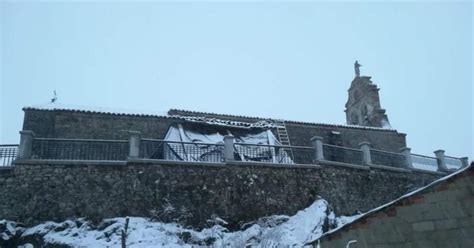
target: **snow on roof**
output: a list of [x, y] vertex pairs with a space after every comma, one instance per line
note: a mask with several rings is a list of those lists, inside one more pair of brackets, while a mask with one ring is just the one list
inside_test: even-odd
[[362, 126], [355, 125], [339, 124], [318, 123], [288, 120], [275, 119], [269, 118], [258, 117], [254, 117], [238, 115], [223, 114], [204, 112], [194, 111], [175, 109], [170, 109], [169, 113], [170, 112], [178, 112], [182, 113], [181, 116], [187, 116], [188, 114], [193, 116], [197, 115], [201, 115], [218, 116], [235, 118], [250, 119], [262, 120], [273, 121], [277, 121], [294, 124], [310, 125], [323, 126], [334, 127], [349, 128], [360, 129], [375, 130], [386, 131], [397, 132], [397, 130], [389, 128]]
[[23, 110], [35, 110], [58, 111], [69, 111], [74, 112], [97, 113], [102, 114], [125, 115], [148, 116], [167, 117], [167, 111], [144, 111], [127, 109], [123, 109], [102, 107], [90, 106], [74, 105], [58, 103], [58, 102], [53, 103], [49, 102], [44, 104], [29, 106], [24, 107]]
[[458, 175], [470, 170], [474, 170], [474, 161], [469, 166], [454, 172], [446, 176], [434, 181], [429, 184], [425, 186], [408, 193], [390, 202], [380, 206], [360, 215], [359, 217], [355, 218], [351, 221], [346, 223], [343, 225], [329, 231], [325, 233], [320, 237], [312, 241], [306, 244], [312, 244], [316, 242], [320, 239], [326, 236], [336, 232], [367, 217], [372, 214], [380, 211], [392, 206], [397, 203], [405, 199], [417, 194], [421, 193], [425, 190], [447, 181], [448, 179], [456, 177]]
[[[277, 126], [276, 121], [294, 124], [333, 127], [359, 129], [398, 132], [394, 129], [376, 127], [371, 127], [352, 125], [331, 124], [323, 123], [316, 123], [297, 121], [273, 119], [269, 118], [222, 114], [210, 113], [194, 111], [171, 109], [168, 111], [143, 111], [137, 110], [97, 107], [74, 105], [67, 105], [56, 102], [54, 103], [49, 103], [24, 107], [23, 110], [34, 110], [57, 111], [65, 111], [102, 114], [139, 116], [146, 117], [155, 117], [181, 119], [187, 121], [204, 123], [212, 125], [220, 125], [232, 127], [249, 128], [276, 128]], [[249, 122], [243, 121], [236, 121], [219, 118], [217, 116], [238, 118], [249, 119]], [[182, 114], [167, 114], [171, 112], [179, 112]], [[261, 120], [254, 122], [250, 122], [252, 120]], [[208, 117], [210, 116], [216, 116], [216, 117]]]

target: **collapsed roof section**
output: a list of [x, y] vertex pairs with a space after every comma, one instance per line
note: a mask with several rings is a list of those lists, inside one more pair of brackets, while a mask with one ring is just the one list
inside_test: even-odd
[[217, 125], [229, 127], [246, 128], [276, 128], [277, 126], [275, 123], [267, 120], [262, 120], [255, 122], [248, 122], [228, 120], [215, 118], [211, 118], [203, 116], [188, 116], [174, 115], [170, 115], [170, 117], [181, 119], [192, 122], [196, 122], [208, 124], [213, 125]]
[[277, 163], [281, 161], [292, 161], [285, 150], [277, 147], [280, 143], [270, 129], [262, 130], [248, 130], [230, 129], [218, 127], [202, 129], [199, 125], [184, 124], [171, 125], [165, 137], [164, 155], [165, 159], [184, 161], [217, 162], [224, 162], [224, 136], [231, 135], [234, 137], [235, 151], [234, 158], [238, 161], [253, 161], [273, 163]]

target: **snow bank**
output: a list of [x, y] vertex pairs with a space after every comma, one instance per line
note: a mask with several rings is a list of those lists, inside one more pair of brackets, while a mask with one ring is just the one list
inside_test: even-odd
[[[292, 216], [276, 215], [262, 218], [254, 223], [246, 224], [241, 231], [230, 232], [224, 227], [218, 224], [200, 231], [185, 228], [175, 223], [168, 223], [154, 222], [146, 218], [130, 217], [129, 221], [127, 243], [128, 247], [231, 247], [244, 247], [250, 245], [254, 247], [287, 247], [291, 246], [302, 247], [306, 242], [316, 239], [321, 236], [324, 230], [349, 221], [350, 217], [336, 218], [334, 213], [330, 210], [326, 201], [322, 199], [318, 199], [310, 206]], [[125, 224], [126, 218], [107, 219], [96, 225], [84, 219], [70, 220], [59, 223], [48, 222], [29, 228], [18, 227], [14, 222], [2, 221], [0, 225], [5, 227], [1, 234], [1, 239], [4, 241], [16, 235], [21, 235], [19, 245], [29, 248], [32, 237], [41, 237], [45, 245], [64, 245], [72, 247], [121, 247], [121, 233]], [[211, 223], [226, 223], [222, 219], [215, 218]]]

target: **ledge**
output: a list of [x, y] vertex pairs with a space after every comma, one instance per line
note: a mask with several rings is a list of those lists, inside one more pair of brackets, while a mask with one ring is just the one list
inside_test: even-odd
[[372, 168], [387, 170], [399, 172], [409, 173], [413, 173], [411, 172], [413, 171], [407, 168], [401, 168], [389, 166], [380, 165], [374, 164], [370, 164], [369, 167]]
[[127, 163], [153, 164], [172, 165], [191, 165], [213, 167], [217, 167], [240, 166], [248, 166], [263, 167], [280, 168], [284, 168], [288, 169], [293, 168], [304, 168], [317, 169], [322, 168], [318, 165], [300, 164], [287, 164], [269, 163], [265, 163], [242, 161], [229, 161], [224, 163], [200, 162], [178, 161], [172, 161], [153, 159], [128, 159]]
[[16, 160], [13, 165], [20, 165], [25, 164], [23, 165], [45, 164], [66, 165], [118, 165], [122, 166], [127, 164], [127, 161], [111, 160], [60, 160], [40, 159], [24, 159], [20, 160]]
[[362, 165], [349, 164], [349, 163], [338, 162], [325, 160], [322, 160], [317, 163], [319, 164], [335, 166], [338, 166], [351, 168], [365, 170], [370, 170], [370, 167]]
[[453, 172], [446, 173], [448, 172], [434, 171], [424, 170], [415, 168], [411, 168], [411, 171], [417, 173], [425, 173], [429, 174], [442, 175], [442, 176], [447, 175]]
[[167, 165], [188, 165], [195, 166], [200, 165], [198, 166], [213, 167], [225, 167], [226, 163], [220, 163], [214, 162], [216, 163], [208, 162], [199, 162], [179, 161], [160, 160], [158, 159], [144, 159], [134, 158], [130, 159], [130, 158], [124, 163], [129, 164], [146, 164]]
[[4, 170], [3, 171], [13, 170], [14, 168], [14, 166], [0, 166], [0, 171]]
[[[194, 166], [217, 167], [222, 168], [230, 166], [251, 166], [258, 167], [281, 168], [289, 169], [294, 168], [317, 169], [321, 169], [321, 166], [316, 164], [287, 164], [269, 163], [265, 163], [241, 161], [231, 161], [223, 163], [203, 162], [175, 161], [162, 160], [154, 159], [135, 159], [129, 159], [125, 161], [109, 160], [61, 160], [39, 159], [27, 159], [17, 160], [13, 163], [16, 165], [42, 165], [46, 164], [59, 165], [107, 165], [124, 166], [130, 164], [145, 164], [168, 165], [189, 165]], [[8, 170], [14, 168], [14, 166], [5, 168], [0, 166], [0, 169]]]
[[230, 161], [225, 163], [228, 165], [247, 166], [263, 167], [280, 168], [290, 169], [294, 168], [315, 169], [320, 169], [321, 167], [320, 165], [316, 164], [289, 164], [269, 163], [250, 162], [246, 161]]

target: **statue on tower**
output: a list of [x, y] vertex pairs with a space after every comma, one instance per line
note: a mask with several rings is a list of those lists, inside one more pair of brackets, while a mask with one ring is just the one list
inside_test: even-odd
[[356, 77], [360, 77], [360, 69], [359, 69], [362, 65], [358, 63], [357, 59], [354, 64], [354, 66]]

